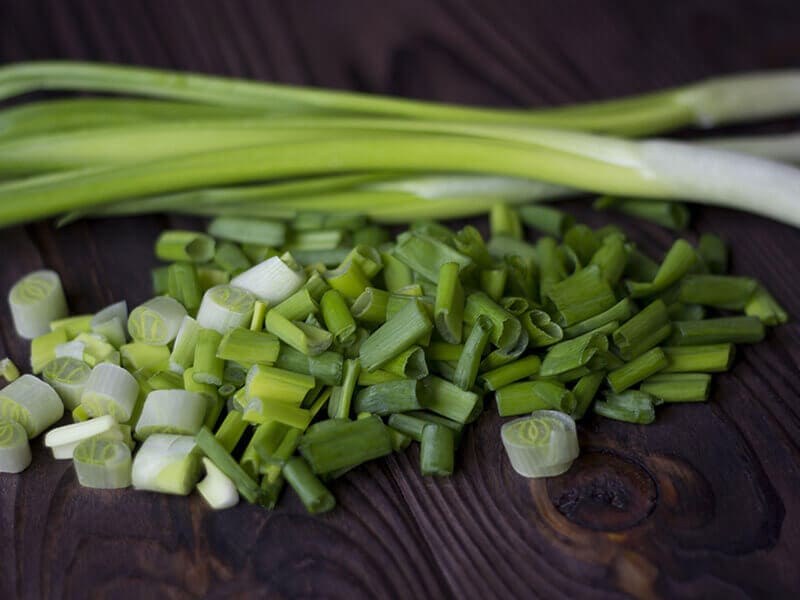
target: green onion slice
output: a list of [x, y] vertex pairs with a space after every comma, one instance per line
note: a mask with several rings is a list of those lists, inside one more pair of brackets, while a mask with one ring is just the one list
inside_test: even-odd
[[575, 424], [572, 418], [560, 412], [548, 410], [534, 411], [530, 416], [514, 420], [503, 425], [501, 435], [503, 443], [512, 466], [517, 473], [525, 477], [534, 478], [556, 476], [567, 471], [579, 454], [579, 449]]
[[32, 457], [26, 429], [18, 422], [4, 418], [0, 418], [0, 473], [18, 473], [26, 469], [31, 463]]
[[132, 338], [136, 341], [152, 345], [162, 345], [167, 344], [174, 340], [176, 336], [184, 317], [187, 315], [186, 310], [179, 302], [169, 296], [158, 296], [137, 307], [131, 312], [128, 321], [128, 329]]
[[99, 438], [90, 438], [81, 442], [75, 447], [73, 455], [73, 462], [80, 485], [91, 488], [104, 489], [115, 489], [129, 487], [131, 483], [132, 460], [130, 448], [123, 441], [115, 441]]
[[256, 301], [256, 297], [247, 290], [231, 285], [220, 285], [208, 289], [204, 294], [197, 316], [197, 321], [203, 328], [215, 330], [223, 335], [228, 331], [237, 327], [247, 327], [250, 323]]
[[196, 443], [194, 437], [190, 436], [165, 434], [153, 434], [146, 439], [134, 458], [132, 470], [132, 481], [134, 488], [170, 494], [185, 495], [189, 494], [194, 486], [199, 475], [199, 460], [195, 451]]
[[59, 396], [51, 386], [32, 375], [25, 374], [8, 385], [0, 391], [0, 418], [10, 419], [19, 423], [25, 428], [29, 438], [34, 438], [61, 418], [64, 411], [64, 407]]
[[67, 317], [68, 312], [66, 300], [60, 278], [57, 273], [51, 270], [39, 270], [26, 275], [15, 284], [7, 295], [13, 323], [18, 335], [26, 339], [31, 339], [49, 332], [51, 322]]

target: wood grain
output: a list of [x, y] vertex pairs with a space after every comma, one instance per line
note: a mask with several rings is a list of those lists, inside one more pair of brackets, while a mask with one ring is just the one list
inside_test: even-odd
[[[272, 513], [248, 505], [214, 514], [197, 498], [172, 498], [148, 493], [87, 491], [78, 486], [69, 463], [52, 461], [37, 440], [33, 466], [21, 477], [0, 475], [0, 598], [144, 598], [245, 597], [438, 598], [443, 597], [638, 598], [796, 597], [800, 587], [796, 558], [800, 553], [800, 326], [796, 321], [771, 333], [764, 343], [740, 351], [734, 370], [716, 379], [713, 401], [701, 406], [663, 407], [654, 426], [640, 427], [590, 417], [579, 427], [583, 454], [567, 475], [545, 482], [529, 482], [512, 474], [497, 436], [501, 420], [492, 407], [465, 436], [456, 476], [438, 481], [419, 477], [417, 449], [352, 471], [332, 486], [340, 505], [333, 514], [311, 518], [290, 493]], [[796, 1], [687, 0], [680, 2], [591, 1], [538, 2], [462, 0], [320, 1], [174, 1], [6, 0], [0, 3], [0, 62], [61, 57], [113, 61], [486, 105], [546, 105], [616, 96], [744, 69], [798, 66], [800, 7]], [[0, 232], [0, 291], [29, 270], [45, 265], [61, 271], [73, 312], [89, 312], [122, 297], [135, 304], [149, 297], [152, 242], [161, 228], [200, 222], [157, 216], [75, 224], [58, 231], [44, 223]], [[690, 236], [715, 230], [734, 243], [733, 271], [761, 277], [793, 316], [800, 316], [800, 231], [730, 210], [697, 208]], [[593, 213], [581, 201], [566, 206], [589, 225], [618, 222], [641, 247], [653, 254], [665, 251], [673, 238], [669, 232], [625, 218]], [[0, 352], [25, 365], [28, 348], [14, 335], [4, 302], [0, 308]]]

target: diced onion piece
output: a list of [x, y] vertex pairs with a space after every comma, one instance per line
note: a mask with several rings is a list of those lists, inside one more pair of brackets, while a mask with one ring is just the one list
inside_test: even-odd
[[108, 415], [87, 420], [82, 422], [66, 425], [52, 429], [46, 433], [44, 440], [44, 445], [51, 448], [68, 444], [76, 443], [105, 432], [116, 426], [116, 422], [112, 416]]
[[271, 257], [236, 276], [231, 281], [231, 285], [247, 290], [269, 305], [274, 306], [289, 297], [305, 283], [306, 279], [304, 272], [294, 270], [278, 257]]
[[143, 444], [133, 460], [132, 482], [135, 489], [182, 495], [188, 495], [196, 483], [199, 473], [199, 464], [198, 455], [193, 452], [196, 445], [194, 437], [189, 436], [162, 434], [152, 434]]
[[222, 472], [212, 461], [203, 456], [202, 461], [207, 475], [196, 486], [199, 492], [213, 510], [218, 510], [233, 507], [239, 502], [239, 494], [233, 481]]
[[128, 313], [127, 302], [123, 300], [108, 306], [96, 313], [91, 321], [91, 328], [93, 332], [104, 335], [109, 341], [113, 345], [118, 348], [126, 343], [126, 334], [125, 325], [128, 321]]
[[92, 437], [81, 442], [74, 448], [73, 461], [79, 483], [85, 487], [103, 489], [115, 489], [129, 487], [131, 483], [132, 460], [130, 448], [123, 441], [115, 441]]
[[32, 457], [26, 429], [18, 422], [7, 419], [0, 419], [0, 473], [19, 473], [25, 469], [30, 465]]
[[247, 327], [251, 319], [256, 299], [254, 295], [245, 289], [231, 285], [220, 285], [209, 289], [204, 294], [197, 316], [197, 321], [203, 328], [217, 330], [222, 336], [228, 331], [237, 327]]
[[29, 438], [34, 438], [57, 421], [63, 416], [64, 406], [56, 391], [48, 384], [32, 375], [25, 374], [0, 391], [0, 418], [6, 418], [20, 423], [25, 429]]
[[579, 453], [579, 448], [574, 420], [562, 412], [547, 410], [534, 411], [530, 416], [517, 419], [507, 423], [501, 428], [501, 437], [512, 466], [517, 473], [525, 477], [534, 478], [555, 476], [567, 471]]
[[26, 339], [32, 339], [50, 331], [50, 322], [66, 317], [68, 313], [67, 305], [60, 278], [53, 270], [39, 270], [26, 275], [13, 286], [9, 293], [8, 299], [13, 322], [18, 335]]
[[174, 340], [183, 319], [186, 315], [186, 309], [176, 300], [167, 296], [158, 296], [137, 307], [132, 311], [128, 320], [128, 329], [131, 336], [134, 340], [151, 345], [164, 345]]
[[155, 433], [185, 435], [195, 435], [203, 425], [205, 414], [209, 404], [207, 398], [201, 394], [178, 389], [152, 390], [147, 396], [135, 429], [136, 438], [142, 440]]
[[101, 363], [94, 367], [86, 383], [81, 400], [81, 406], [90, 417], [97, 417], [107, 414], [111, 415], [120, 423], [126, 423], [131, 417], [139, 391], [139, 386], [134, 377], [123, 368], [107, 363]]
[[67, 410], [74, 410], [80, 403], [83, 392], [91, 372], [91, 368], [84, 361], [65, 356], [50, 361], [45, 367], [42, 373], [44, 380], [53, 387], [60, 397]]

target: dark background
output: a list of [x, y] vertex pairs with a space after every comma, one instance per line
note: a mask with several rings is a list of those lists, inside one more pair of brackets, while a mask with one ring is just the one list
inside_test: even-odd
[[[660, 408], [658, 422], [648, 428], [590, 418], [581, 426], [582, 456], [566, 476], [532, 483], [513, 475], [499, 444], [499, 420], [492, 406], [465, 438], [456, 476], [438, 481], [417, 475], [417, 449], [364, 466], [332, 485], [340, 507], [332, 514], [311, 518], [291, 493], [271, 512], [245, 505], [215, 514], [196, 495], [188, 499], [128, 491], [102, 492], [80, 489], [68, 461], [54, 462], [36, 441], [34, 465], [21, 476], [0, 475], [0, 598], [115, 597], [544, 597], [793, 597], [800, 589], [800, 489], [798, 392], [800, 388], [800, 328], [795, 321], [772, 332], [765, 343], [742, 349], [732, 372], [716, 378], [713, 400], [705, 405]], [[427, 0], [357, 1], [148, 1], [136, 2], [0, 0], [0, 63], [47, 58], [102, 60], [476, 104], [542, 106], [631, 94], [741, 70], [800, 66], [800, 4], [796, 1], [585, 1], [539, 2]], [[200, 224], [187, 218], [155, 217], [79, 223], [57, 231], [43, 223], [0, 231], [0, 289], [4, 292], [23, 273], [45, 265], [61, 272], [73, 312], [88, 312], [125, 297], [131, 306], [149, 297], [152, 242], [163, 227]], [[761, 218], [726, 210], [697, 208], [688, 238], [714, 230], [734, 243], [733, 271], [762, 278], [793, 316], [800, 315], [799, 231]], [[620, 223], [645, 251], [659, 255], [673, 242], [671, 232], [625, 218], [596, 214], [575, 200], [565, 205], [589, 224]], [[0, 309], [0, 353], [27, 364], [27, 344], [15, 338], [5, 302]], [[731, 131], [786, 130], [798, 121]]]

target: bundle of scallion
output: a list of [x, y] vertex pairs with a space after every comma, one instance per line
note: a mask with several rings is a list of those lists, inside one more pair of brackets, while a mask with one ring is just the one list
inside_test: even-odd
[[[703, 235], [696, 247], [679, 238], [658, 264], [640, 252], [616, 226], [593, 230], [551, 207], [495, 205], [490, 214], [491, 238], [488, 242], [470, 225], [457, 232], [432, 221], [417, 222], [391, 242], [387, 231], [354, 215], [305, 213], [293, 223], [225, 217], [212, 220], [208, 233], [166, 230], [155, 243], [156, 257], [169, 263], [152, 271], [155, 297], [129, 312], [123, 301], [94, 314], [69, 317], [58, 277], [51, 271], [32, 272], [11, 290], [10, 299], [18, 332], [32, 340], [31, 366], [45, 381], [27, 374], [0, 391], [0, 470], [19, 472], [31, 461], [27, 440], [48, 428], [68, 409], [75, 423], [50, 431], [44, 439], [56, 458], [73, 458], [80, 484], [92, 487], [127, 487], [176, 494], [198, 491], [214, 509], [233, 506], [239, 498], [273, 508], [287, 482], [312, 514], [335, 507], [329, 486], [350, 469], [418, 443], [421, 475], [453, 475], [455, 455], [466, 426], [479, 418], [491, 393], [500, 417], [524, 416], [503, 426], [502, 437], [513, 468], [527, 477], [555, 476], [569, 469], [579, 451], [574, 421], [590, 413], [638, 424], [652, 423], [659, 405], [709, 400], [712, 374], [732, 368], [735, 344], [760, 342], [768, 327], [785, 322], [788, 315], [754, 278], [727, 275], [727, 248], [717, 236]], [[523, 223], [545, 232], [534, 245], [526, 241]], [[2, 373], [11, 380], [19, 374], [9, 361], [0, 361]], [[618, 207], [636, 214], [642, 208], [627, 200]]]
[[519, 110], [474, 108], [130, 67], [66, 62], [14, 64], [0, 68], [0, 100], [41, 89], [126, 94], [150, 99], [98, 98], [47, 101], [0, 111], [0, 176], [9, 179], [0, 185], [0, 226], [66, 213], [65, 221], [88, 215], [169, 211], [196, 214], [292, 218], [304, 212], [361, 213], [386, 222], [480, 214], [497, 202], [516, 203], [586, 191], [628, 197], [682, 199], [748, 210], [800, 226], [800, 171], [766, 159], [797, 160], [796, 138], [726, 139], [697, 144], [609, 137], [651, 135], [690, 125], [707, 127], [800, 112], [800, 74], [793, 72], [758, 73], [717, 79], [636, 97], [553, 109]]

